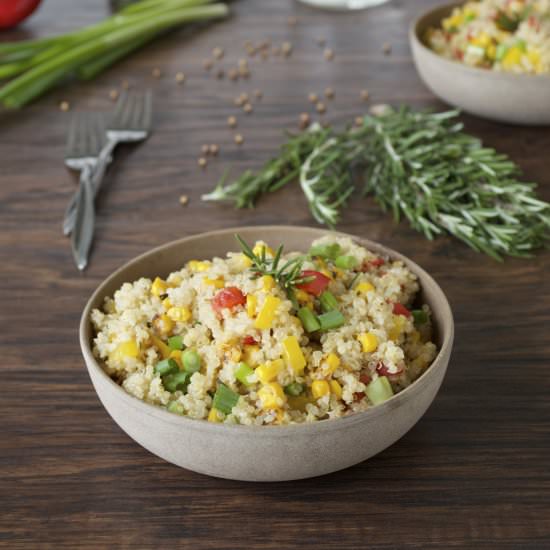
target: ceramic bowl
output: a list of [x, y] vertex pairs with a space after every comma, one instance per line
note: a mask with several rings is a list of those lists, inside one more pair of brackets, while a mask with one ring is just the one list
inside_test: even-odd
[[478, 116], [502, 122], [530, 125], [550, 125], [550, 75], [523, 75], [500, 72], [468, 66], [456, 61], [449, 60], [437, 54], [425, 45], [422, 38], [429, 27], [438, 27], [442, 19], [451, 13], [452, 9], [464, 2], [454, 3], [438, 7], [427, 12], [411, 24], [409, 38], [415, 64], [418, 72], [424, 82], [431, 91], [445, 102]]
[[421, 287], [421, 301], [429, 304], [433, 312], [436, 342], [440, 351], [434, 362], [417, 381], [384, 403], [364, 412], [338, 419], [300, 425], [280, 426], [250, 426], [217, 424], [176, 415], [130, 396], [106, 374], [92, 354], [92, 328], [89, 315], [93, 309], [101, 307], [106, 296], [111, 296], [124, 283], [143, 277], [165, 276], [178, 269], [188, 260], [221, 256], [236, 248], [234, 235], [238, 232], [249, 242], [264, 240], [273, 244], [284, 243], [287, 250], [307, 251], [312, 240], [326, 234], [327, 230], [281, 226], [265, 226], [230, 229], [197, 235], [169, 243], [144, 254], [131, 261], [107, 278], [95, 291], [84, 309], [80, 324], [80, 344], [93, 385], [103, 405], [115, 421], [131, 438], [156, 455], [179, 466], [212, 476], [247, 481], [278, 481], [313, 477], [342, 469], [358, 463], [378, 453], [398, 440], [421, 418], [433, 400], [441, 384], [450, 358], [454, 329], [450, 307], [440, 287], [422, 268], [400, 254], [368, 240], [352, 237], [360, 244], [376, 252], [404, 261], [418, 277]]

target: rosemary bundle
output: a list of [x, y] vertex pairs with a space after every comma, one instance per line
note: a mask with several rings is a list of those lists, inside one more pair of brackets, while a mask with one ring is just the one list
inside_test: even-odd
[[438, 113], [415, 112], [406, 107], [396, 110], [387, 108], [377, 116], [365, 115], [362, 127], [349, 128], [339, 132], [314, 125], [305, 132], [290, 137], [283, 147], [279, 157], [269, 162], [256, 174], [247, 172], [229, 185], [222, 180], [211, 193], [203, 196], [203, 200], [224, 200], [232, 202], [239, 208], [252, 207], [263, 193], [272, 192], [291, 182], [298, 181], [314, 217], [319, 223], [334, 227], [350, 194], [359, 187], [363, 194], [373, 195], [383, 209], [391, 211], [397, 222], [404, 216], [412, 227], [431, 239], [440, 234], [449, 233], [473, 248], [498, 260], [505, 256], [530, 256], [533, 251], [546, 245], [550, 237], [550, 204], [535, 197], [535, 184], [520, 182], [518, 166], [504, 155], [484, 146], [481, 141], [463, 132], [463, 126], [457, 119], [458, 111]]

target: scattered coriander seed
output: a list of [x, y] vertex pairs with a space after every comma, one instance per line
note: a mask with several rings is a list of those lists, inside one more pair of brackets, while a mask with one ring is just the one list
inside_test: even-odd
[[68, 101], [61, 101], [59, 105], [59, 109], [64, 112], [66, 112], [70, 110], [70, 105]]
[[152, 76], [157, 79], [161, 77], [161, 70], [158, 68], [154, 68], [152, 71]]
[[228, 78], [233, 81], [234, 81], [238, 80], [239, 76], [239, 73], [237, 69], [233, 68], [230, 68], [228, 72]]
[[356, 126], [360, 127], [363, 126], [364, 121], [363, 117], [359, 116], [357, 116], [354, 121]]
[[239, 98], [242, 102], [242, 104], [249, 102], [249, 95], [246, 93], [244, 92], [240, 94]]
[[225, 71], [221, 68], [217, 70], [216, 74], [216, 78], [219, 79], [223, 79], [225, 76]]
[[297, 17], [293, 16], [289, 16], [287, 20], [289, 26], [294, 26], [296, 25], [298, 21]]
[[201, 151], [203, 155], [208, 155], [209, 153], [209, 145], [207, 144], [203, 144], [201, 147]]
[[391, 107], [387, 104], [377, 104], [372, 106], [369, 110], [370, 114], [374, 116], [382, 116], [388, 112], [389, 111], [391, 111]]
[[213, 61], [209, 59], [205, 59], [203, 62], [203, 66], [205, 70], [209, 71], [212, 69], [213, 65]]
[[175, 78], [176, 82], [181, 84], [182, 83], [185, 81], [185, 76], [183, 72], [178, 72], [177, 74], [176, 72]]
[[118, 99], [119, 93], [117, 89], [113, 89], [109, 91], [109, 96], [111, 100], [115, 101]]
[[329, 99], [333, 99], [335, 94], [333, 89], [329, 87], [327, 87], [324, 92], [326, 98]]
[[312, 92], [310, 94], [309, 92], [308, 98], [309, 102], [313, 103], [317, 103], [319, 100], [318, 95]]
[[392, 47], [390, 43], [386, 42], [383, 45], [382, 50], [385, 55], [389, 55], [391, 53], [392, 49]]
[[198, 163], [199, 167], [204, 168], [207, 166], [207, 162], [206, 158], [202, 157], [201, 156], [198, 160]]
[[213, 156], [217, 156], [217, 155], [219, 151], [219, 146], [216, 144], [211, 144], [209, 147], [209, 153]]
[[215, 47], [212, 52], [213, 57], [218, 60], [223, 58], [224, 54], [224, 50], [223, 49], [219, 47]]
[[366, 89], [362, 89], [360, 93], [360, 96], [363, 101], [367, 101], [368, 100], [370, 95], [368, 90]]
[[304, 129], [308, 127], [310, 123], [310, 117], [308, 113], [301, 113], [299, 119], [299, 124], [301, 129]]
[[253, 108], [251, 104], [249, 103], [245, 103], [243, 106], [243, 111], [247, 114], [249, 114], [253, 112]]
[[326, 112], [326, 107], [324, 103], [320, 101], [316, 104], [316, 110], [321, 114]]
[[283, 54], [285, 57], [289, 57], [291, 55], [292, 51], [293, 48], [291, 43], [289, 42], [284, 42], [282, 45], [281, 49]]
[[229, 116], [227, 120], [227, 123], [230, 128], [235, 128], [237, 125], [237, 120], [235, 116]]
[[259, 100], [262, 99], [263, 96], [263, 92], [261, 90], [257, 89], [253, 91], [255, 98]]
[[189, 199], [187, 195], [181, 195], [179, 198], [179, 202], [181, 206], [184, 206], [188, 204], [189, 200]]
[[235, 134], [234, 139], [234, 140], [237, 145], [241, 145], [244, 141], [244, 139], [242, 135], [238, 133], [239, 134]]
[[332, 49], [328, 48], [324, 50], [324, 58], [328, 61], [332, 61], [334, 58], [334, 53]]

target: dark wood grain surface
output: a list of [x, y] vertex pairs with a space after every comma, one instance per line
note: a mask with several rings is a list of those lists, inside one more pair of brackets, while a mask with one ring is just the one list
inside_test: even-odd
[[[199, 201], [227, 166], [234, 174], [259, 165], [277, 150], [285, 128], [295, 128], [299, 113], [311, 109], [306, 95], [333, 86], [336, 96], [324, 118], [339, 124], [353, 119], [367, 107], [359, 98], [360, 89], [369, 89], [373, 102], [407, 102], [417, 106], [444, 107], [425, 88], [414, 71], [406, 38], [407, 24], [418, 11], [438, 3], [434, 0], [394, 1], [382, 8], [354, 14], [333, 14], [309, 9], [289, 0], [233, 1], [233, 18], [193, 33], [177, 31], [87, 84], [74, 84], [50, 94], [22, 112], [0, 114], [0, 339], [1, 343], [0, 444], [0, 545], [6, 548], [188, 548], [192, 549], [375, 548], [550, 548], [550, 254], [499, 264], [448, 238], [429, 243], [405, 224], [397, 226], [369, 200], [354, 200], [340, 229], [379, 241], [410, 256], [435, 276], [451, 300], [457, 327], [455, 349], [443, 388], [425, 417], [402, 440], [373, 459], [344, 471], [313, 480], [275, 484], [249, 484], [208, 478], [167, 464], [135, 444], [114, 424], [97, 399], [85, 369], [77, 341], [77, 325], [82, 307], [97, 284], [122, 263], [154, 246], [188, 234], [243, 224], [277, 223], [314, 225], [301, 195], [292, 186], [263, 200], [256, 210], [243, 212]], [[113, 107], [108, 93], [124, 81], [153, 88], [156, 100], [155, 133], [144, 146], [120, 149], [98, 204], [97, 237], [89, 270], [79, 275], [73, 266], [68, 243], [60, 231], [63, 209], [76, 183], [62, 163], [69, 114], [58, 111], [58, 102], [68, 100], [73, 110], [105, 110]], [[550, 201], [550, 130], [508, 126], [463, 116], [468, 130], [519, 161], [528, 179], [539, 182], [541, 196]], [[0, 39], [51, 34], [91, 23], [108, 13], [105, 0], [49, 0], [18, 33], [0, 35]], [[216, 45], [226, 50], [222, 64], [226, 69], [244, 56], [243, 42], [269, 40], [275, 45], [290, 40], [294, 49], [291, 58], [250, 59], [250, 81], [219, 80], [202, 69], [202, 62]], [[265, 96], [248, 117], [231, 104], [238, 93], [260, 88]], [[222, 152], [203, 173], [196, 165], [201, 143], [219, 143]], [[225, 121], [235, 113], [246, 144], [238, 149]], [[317, 40], [323, 38], [336, 54], [333, 62], [325, 61]], [[176, 71], [185, 71], [187, 82], [179, 87], [174, 80]], [[190, 196], [186, 209], [177, 203], [181, 193]], [[384, 41], [392, 44], [391, 56], [381, 52]], [[163, 71], [160, 80], [150, 76], [155, 67]], [[286, 21], [291, 14], [299, 19], [294, 27]]]

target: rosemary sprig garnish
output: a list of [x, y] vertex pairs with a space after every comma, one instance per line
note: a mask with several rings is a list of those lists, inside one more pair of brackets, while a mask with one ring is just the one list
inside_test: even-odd
[[473, 248], [499, 260], [505, 255], [530, 256], [533, 251], [548, 244], [550, 237], [550, 204], [536, 198], [535, 184], [521, 182], [518, 178], [520, 170], [508, 157], [484, 146], [481, 141], [463, 132], [463, 126], [457, 119], [458, 111], [438, 113], [414, 112], [405, 107], [397, 111], [389, 108], [377, 116], [365, 116], [363, 126], [338, 132], [315, 125], [302, 134], [291, 136], [283, 147], [279, 157], [269, 162], [256, 174], [249, 172], [227, 185], [222, 181], [211, 194], [203, 196], [204, 200], [229, 200], [239, 207], [253, 207], [260, 196], [298, 180], [314, 217], [320, 223], [333, 227], [338, 221], [344, 205], [360, 180], [353, 175], [359, 172], [363, 177], [363, 193], [373, 195], [382, 208], [392, 212], [396, 221], [404, 217], [429, 239], [444, 233], [451, 234]]
[[284, 246], [280, 245], [277, 249], [273, 258], [267, 257], [265, 245], [262, 249], [260, 255], [254, 253], [252, 249], [239, 234], [235, 235], [243, 254], [251, 260], [252, 264], [250, 268], [253, 279], [268, 275], [272, 277], [285, 292], [293, 304], [295, 308], [300, 308], [294, 294], [296, 285], [309, 282], [311, 281], [311, 277], [306, 277], [302, 276], [302, 266], [307, 257], [303, 255], [296, 256], [280, 265], [283, 252]]

